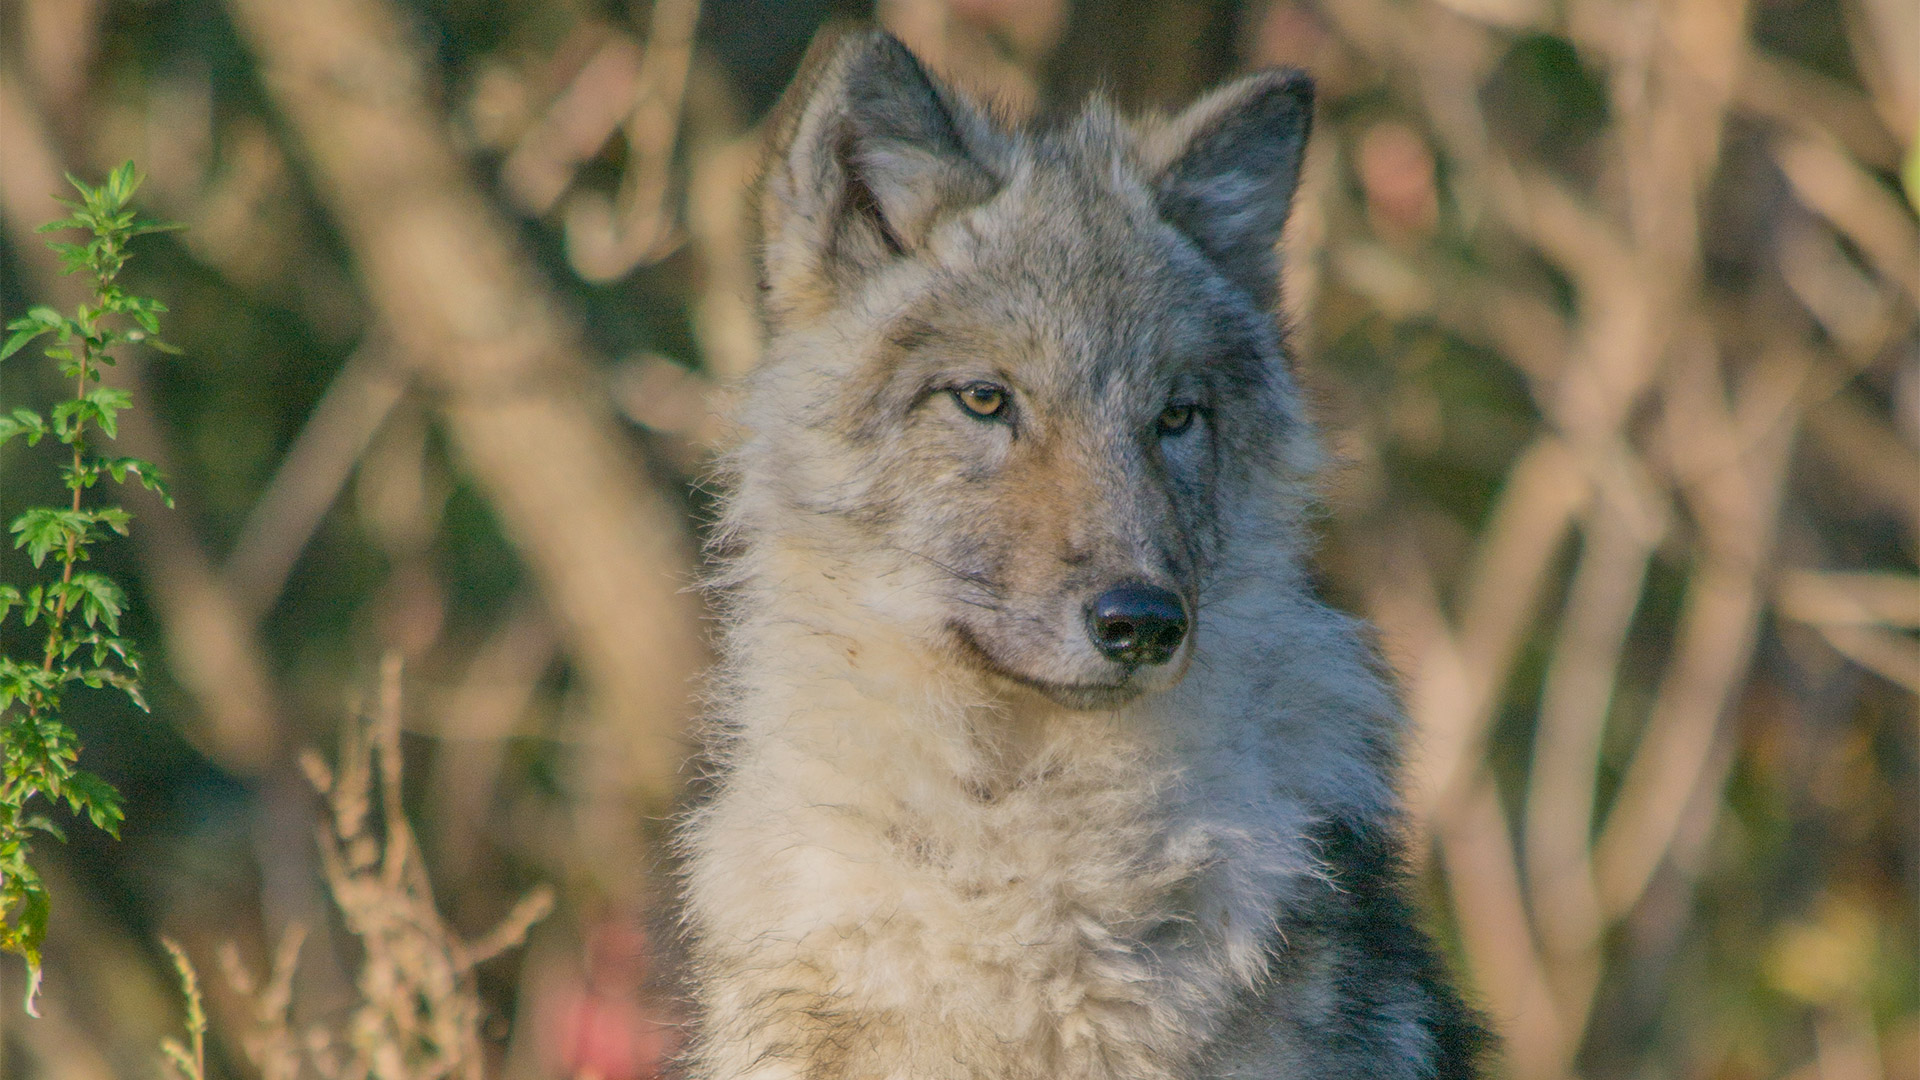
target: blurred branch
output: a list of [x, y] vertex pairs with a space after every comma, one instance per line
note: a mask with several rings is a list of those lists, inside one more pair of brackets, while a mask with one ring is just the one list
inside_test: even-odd
[[1532, 912], [1542, 937], [1559, 1000], [1583, 1015], [1598, 981], [1601, 960], [1594, 948], [1604, 919], [1588, 859], [1602, 741], [1632, 617], [1639, 603], [1650, 558], [1659, 537], [1609, 500], [1596, 500], [1583, 530], [1585, 539], [1561, 616], [1545, 678], [1527, 787], [1523, 841]]
[[1911, 575], [1879, 572], [1822, 572], [1807, 570], [1792, 570], [1781, 573], [1777, 593], [1780, 611], [1789, 617], [1814, 625], [1877, 625], [1906, 630], [1920, 629], [1920, 579]]
[[1915, 140], [1920, 138], [1920, 51], [1911, 47], [1913, 42], [1920, 39], [1920, 9], [1903, 0], [1842, 0], [1839, 6], [1852, 47], [1854, 61], [1874, 99], [1874, 103], [1888, 129], [1902, 136], [1911, 151]]
[[1920, 642], [1900, 631], [1920, 630], [1920, 578], [1905, 574], [1820, 572], [1799, 570], [1782, 574], [1775, 595], [1779, 613], [1813, 627], [1836, 650], [1864, 668], [1916, 694], [1920, 694]]
[[459, 684], [428, 705], [430, 724], [422, 729], [442, 741], [434, 754], [428, 800], [442, 857], [451, 866], [473, 866], [501, 794], [497, 784], [508, 755], [508, 738], [525, 733], [520, 727], [533, 703], [539, 683], [558, 659], [558, 642], [546, 616], [531, 598], [515, 601], [473, 655]]
[[1803, 134], [1781, 134], [1772, 142], [1776, 160], [1803, 202], [1824, 217], [1864, 254], [1882, 276], [1905, 291], [1911, 302], [1920, 303], [1920, 233], [1906, 207], [1827, 139]]
[[[1419, 820], [1435, 814], [1462, 786], [1482, 754], [1484, 736], [1523, 636], [1533, 623], [1552, 560], [1561, 547], [1573, 518], [1587, 501], [1589, 486], [1576, 460], [1558, 440], [1544, 437], [1515, 461], [1476, 549], [1459, 605], [1457, 642], [1436, 653], [1442, 638], [1431, 632], [1413, 634], [1409, 640], [1425, 643], [1408, 675], [1409, 710], [1422, 729], [1422, 754], [1413, 766], [1413, 811]], [[1383, 579], [1373, 604], [1375, 616], [1390, 635], [1408, 624], [1399, 597], [1407, 592], [1404, 581]], [[1435, 605], [1432, 616], [1447, 624]]]
[[[1735, 743], [1724, 719], [1745, 692], [1769, 584], [1775, 528], [1801, 417], [1909, 332], [1911, 314], [1875, 275], [1912, 294], [1920, 256], [1911, 215], [1834, 141], [1834, 128], [1861, 159], [1887, 165], [1899, 152], [1860, 95], [1753, 52], [1743, 5], [1697, 0], [1637, 9], [1577, 1], [1550, 32], [1573, 42], [1608, 94], [1604, 164], [1579, 177], [1524, 157], [1523, 143], [1493, 137], [1484, 94], [1495, 65], [1523, 49], [1497, 27], [1540, 26], [1543, 12], [1520, 5], [1330, 0], [1320, 6], [1441, 143], [1466, 237], [1498, 255], [1506, 234], [1542, 255], [1570, 285], [1571, 317], [1469, 263], [1461, 283], [1434, 274], [1452, 265], [1437, 251], [1380, 254], [1348, 279], [1388, 319], [1436, 318], [1454, 332], [1497, 349], [1525, 374], [1552, 429], [1516, 458], [1457, 589], [1458, 617], [1447, 619], [1425, 560], [1407, 543], [1370, 587], [1371, 605], [1390, 642], [1411, 656], [1408, 708], [1425, 737], [1414, 780], [1435, 823], [1466, 951], [1494, 1008], [1508, 1014], [1514, 1076], [1562, 1078], [1586, 1039], [1595, 994], [1612, 958], [1601, 946], [1664, 865], [1687, 877], [1712, 830]], [[1739, 106], [1775, 124], [1772, 145], [1797, 195], [1867, 258], [1864, 272], [1818, 227], [1773, 243], [1789, 285], [1846, 354], [1842, 364], [1794, 346], [1801, 324], [1751, 318], [1705, 326], [1715, 294], [1702, 280], [1703, 220], [1729, 112]], [[1550, 562], [1577, 515], [1581, 544], [1564, 601], [1542, 629], [1552, 634], [1526, 785], [1525, 888], [1481, 740], [1508, 692], [1518, 646], [1545, 594], [1560, 584]], [[1911, 511], [1920, 495], [1910, 453], [1881, 417], [1847, 393], [1810, 421], [1818, 440], [1879, 503]], [[1621, 670], [1638, 597], [1676, 495], [1698, 533], [1679, 537], [1692, 559], [1672, 646], [1646, 676]], [[1655, 682], [1654, 705], [1596, 840], [1593, 834], [1609, 706], [1626, 679]], [[1912, 640], [1883, 626], [1820, 622], [1829, 642], [1900, 683], [1912, 664]], [[1349, 238], [1334, 265], [1345, 271], [1368, 242]], [[1655, 396], [1661, 423], [1647, 440], [1641, 419]], [[1731, 393], [1723, 366], [1740, 372]]]
[[1854, 157], [1878, 170], [1893, 171], [1899, 167], [1902, 147], [1874, 111], [1872, 102], [1858, 91], [1796, 64], [1753, 49], [1746, 52], [1737, 89], [1738, 103], [1747, 110], [1807, 134], [1826, 133], [1838, 139]]
[[225, 566], [225, 575], [234, 593], [245, 600], [247, 616], [257, 621], [276, 603], [299, 556], [406, 388], [401, 373], [395, 372], [385, 351], [376, 344], [363, 346], [348, 359], [308, 418], [248, 516]]
[[697, 603], [682, 591], [690, 579], [691, 551], [680, 517], [634, 465], [635, 448], [620, 432], [586, 362], [580, 329], [530, 270], [504, 222], [486, 205], [428, 102], [425, 69], [394, 9], [377, 0], [230, 0], [236, 20], [259, 59], [266, 85], [304, 143], [317, 186], [333, 210], [396, 348], [441, 396], [438, 403], [457, 451], [483, 487], [556, 608], [607, 730], [625, 733], [639, 788], [660, 799], [675, 785], [691, 676], [702, 664]]
[[557, 98], [516, 143], [500, 167], [501, 185], [520, 208], [531, 216], [541, 216], [552, 210], [572, 183], [580, 167], [599, 153], [631, 108], [643, 66], [643, 51], [627, 34], [596, 27], [606, 37]]
[[1835, 650], [1864, 669], [1912, 693], [1920, 695], [1920, 647], [1912, 638], [1875, 627], [1828, 623], [1818, 623], [1814, 627]]
[[621, 277], [640, 264], [663, 256], [678, 240], [669, 199], [671, 171], [684, 103], [700, 0], [656, 0], [652, 5], [647, 43], [636, 74], [636, 90], [624, 122], [628, 158], [618, 191], [610, 201], [594, 192], [579, 192], [567, 208], [566, 229], [570, 262], [586, 281], [608, 281]]
[[37, 103], [65, 141], [83, 136], [84, 103], [101, 47], [100, 25], [107, 6], [104, 0], [23, 0], [17, 5], [18, 19], [10, 29], [17, 37], [16, 54], [26, 62], [30, 82], [39, 91]]
[[539, 119], [518, 141], [500, 169], [503, 186], [526, 213], [540, 217], [559, 205], [584, 165], [600, 154], [616, 131], [624, 131], [626, 160], [618, 190], [611, 196], [596, 190], [576, 190], [565, 203], [564, 225], [570, 263], [585, 280], [600, 282], [620, 278], [641, 264], [665, 256], [679, 241], [669, 200], [676, 141], [680, 131], [700, 7], [699, 0], [660, 0], [652, 5], [644, 50], [622, 31], [600, 30], [605, 39]]
[[1806, 421], [1811, 444], [1823, 456], [1839, 467], [1858, 493], [1870, 503], [1908, 522], [1920, 521], [1920, 455], [1892, 429], [1890, 424], [1861, 401], [1855, 390], [1838, 393], [1810, 410]]
[[1717, 373], [1705, 362], [1675, 365], [1666, 390], [1665, 433], [1680, 474], [1681, 489], [1701, 531], [1700, 560], [1691, 573], [1673, 652], [1636, 751], [1626, 769], [1616, 801], [1593, 848], [1602, 906], [1617, 917], [1636, 903], [1672, 843], [1687, 808], [1704, 778], [1724, 713], [1743, 682], [1758, 630], [1764, 583], [1798, 419], [1742, 427], [1739, 413], [1764, 417], [1773, 410], [1740, 408], [1767, 397], [1792, 400], [1806, 384], [1812, 369], [1803, 354], [1790, 352], [1772, 355], [1749, 379], [1743, 401], [1728, 409]]
[[[187, 729], [204, 751], [224, 768], [241, 775], [257, 775], [281, 760], [289, 733], [281, 716], [272, 677], [255, 629], [253, 612], [245, 606], [186, 527], [171, 514], [145, 514], [138, 542], [150, 567], [144, 578], [160, 606], [168, 660], [177, 679], [199, 704], [207, 727], [203, 732]], [[121, 442], [173, 474], [176, 468], [160, 428], [135, 413], [121, 425]]]
[[759, 357], [761, 329], [757, 310], [758, 292], [748, 211], [749, 182], [763, 155], [758, 131], [723, 139], [709, 138], [693, 156], [688, 205], [688, 228], [702, 260], [708, 284], [694, 302], [693, 319], [705, 370], [722, 384], [742, 378]]
[[1557, 1007], [1558, 997], [1532, 934], [1507, 819], [1490, 776], [1478, 774], [1437, 826], [1453, 908], [1477, 985], [1498, 1020], [1510, 1076], [1547, 1078], [1563, 1076], [1577, 1045], [1577, 1031], [1570, 1032]]

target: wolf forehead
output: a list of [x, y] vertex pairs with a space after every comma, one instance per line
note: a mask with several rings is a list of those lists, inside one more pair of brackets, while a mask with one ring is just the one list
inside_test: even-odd
[[1283, 351], [1273, 319], [1199, 254], [1190, 241], [1156, 215], [1139, 207], [1140, 181], [1133, 177], [1108, 177], [1106, 190], [1093, 187], [1096, 165], [1077, 155], [1022, 168], [990, 201], [954, 219], [951, 236], [930, 253], [918, 294], [901, 305], [886, 329], [888, 345], [1013, 349], [1091, 366], [1080, 374], [1100, 381], [1108, 375], [1109, 362], [1192, 359], [1252, 378]]
[[1161, 214], [1135, 148], [1136, 130], [1106, 103], [1095, 99], [1070, 120], [1051, 126], [1006, 133], [994, 195], [976, 206], [954, 208], [944, 231], [932, 231], [922, 255], [929, 271], [928, 287], [940, 300], [1043, 333], [1104, 328], [1112, 344], [1170, 347], [1199, 344], [1273, 348], [1272, 322], [1257, 299], [1233, 283]]
[[900, 43], [884, 33], [866, 31], [817, 48], [777, 120], [761, 198], [763, 296], [774, 339], [835, 318], [895, 347], [933, 343], [1035, 350], [1077, 361], [1189, 356], [1258, 374], [1256, 361], [1277, 359], [1283, 347], [1272, 317], [1279, 268], [1275, 248], [1297, 181], [1311, 110], [1311, 85], [1298, 73], [1266, 71], [1219, 90], [1179, 114], [1128, 120], [1098, 97], [1070, 116], [1034, 125], [1010, 126], [932, 77]]

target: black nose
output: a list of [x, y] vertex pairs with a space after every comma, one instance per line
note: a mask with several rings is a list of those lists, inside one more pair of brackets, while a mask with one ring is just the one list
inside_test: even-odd
[[1111, 660], [1131, 664], [1164, 664], [1171, 658], [1186, 634], [1187, 620], [1182, 600], [1175, 592], [1141, 583], [1124, 583], [1098, 596], [1088, 610], [1088, 626], [1091, 639], [1100, 652]]

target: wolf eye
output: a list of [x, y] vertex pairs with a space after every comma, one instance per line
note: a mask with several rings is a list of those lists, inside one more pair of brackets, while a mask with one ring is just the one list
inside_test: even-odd
[[1198, 409], [1192, 404], [1184, 403], [1169, 404], [1159, 415], [1156, 421], [1156, 429], [1161, 436], [1178, 436], [1190, 427]]
[[956, 400], [970, 415], [980, 419], [990, 419], [1002, 416], [1006, 412], [1007, 392], [1003, 387], [988, 382], [976, 382], [957, 388], [952, 392]]

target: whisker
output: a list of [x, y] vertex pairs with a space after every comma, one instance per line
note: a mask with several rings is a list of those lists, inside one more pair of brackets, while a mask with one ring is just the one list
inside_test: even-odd
[[888, 544], [892, 549], [921, 559], [959, 580], [964, 581], [997, 594], [1002, 590], [989, 576], [979, 572], [963, 570], [925, 553], [900, 544]]
[[962, 603], [982, 609], [999, 613], [1005, 611], [1000, 605], [991, 601], [979, 600], [963, 596], [954, 598]]

